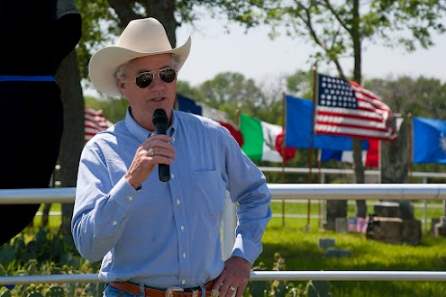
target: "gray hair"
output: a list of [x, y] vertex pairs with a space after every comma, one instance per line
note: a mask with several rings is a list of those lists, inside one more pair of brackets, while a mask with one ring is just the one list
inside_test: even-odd
[[117, 84], [122, 81], [125, 81], [127, 77], [127, 67], [130, 62], [130, 61], [125, 63], [118, 66], [118, 67], [115, 72], [114, 75], [116, 83]]

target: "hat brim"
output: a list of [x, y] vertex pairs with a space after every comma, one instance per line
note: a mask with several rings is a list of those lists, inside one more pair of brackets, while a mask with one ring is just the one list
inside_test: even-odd
[[171, 50], [156, 52], [140, 52], [117, 46], [111, 46], [103, 48], [94, 54], [90, 60], [89, 65], [89, 76], [91, 81], [97, 90], [111, 96], [119, 96], [121, 95], [116, 83], [115, 74], [116, 71], [119, 66], [133, 59], [147, 56], [170, 53], [174, 56], [179, 70], [182, 66], [189, 55], [191, 44], [191, 38], [189, 37], [187, 41], [181, 46]]

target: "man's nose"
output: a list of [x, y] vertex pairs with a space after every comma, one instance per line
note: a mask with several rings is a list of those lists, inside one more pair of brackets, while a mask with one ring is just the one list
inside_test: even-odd
[[152, 81], [151, 85], [151, 89], [153, 90], [157, 90], [164, 89], [166, 87], [166, 83], [160, 79], [159, 75], [154, 75], [153, 81]]

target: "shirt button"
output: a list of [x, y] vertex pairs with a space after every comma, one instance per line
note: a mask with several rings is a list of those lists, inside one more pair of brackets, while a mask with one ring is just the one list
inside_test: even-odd
[[174, 179], [175, 176], [172, 172], [171, 177], [171, 179]]
[[182, 253], [184, 254], [182, 255], [185, 260], [186, 257], [186, 253]]
[[181, 282], [183, 285], [186, 284], [186, 280], [183, 279]]
[[133, 201], [133, 196], [129, 196], [128, 199], [130, 202]]
[[184, 230], [184, 226], [183, 225], [180, 227], [183, 232]]
[[118, 225], [117, 224], [117, 221], [113, 221], [112, 224], [114, 226]]
[[172, 136], [171, 140], [172, 138], [172, 142], [175, 142], [175, 136]]
[[181, 203], [179, 199], [176, 200], [177, 205], [181, 205], [179, 204]]

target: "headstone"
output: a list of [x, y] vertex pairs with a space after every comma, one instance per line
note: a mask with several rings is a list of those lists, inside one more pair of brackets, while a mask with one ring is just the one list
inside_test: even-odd
[[440, 218], [431, 218], [431, 226], [430, 230], [432, 235], [435, 235], [435, 228], [436, 224], [440, 222]]
[[407, 243], [412, 245], [416, 245], [420, 243], [421, 241], [421, 233], [422, 225], [420, 220], [402, 220], [402, 242]]
[[347, 257], [351, 256], [351, 252], [349, 250], [338, 248], [333, 247], [329, 247], [325, 252], [325, 256], [330, 257], [334, 257], [338, 258], [343, 257]]
[[401, 216], [400, 207], [399, 209], [399, 204], [395, 202], [391, 202], [385, 201], [386, 202], [381, 202], [374, 205], [374, 215], [378, 217], [379, 217], [400, 218]]
[[373, 217], [369, 220], [368, 229], [367, 227], [366, 237], [369, 239], [373, 239], [382, 241], [390, 243], [400, 243], [401, 241], [402, 220], [399, 218], [377, 217]]
[[324, 224], [324, 229], [326, 230], [330, 230], [334, 231], [336, 230], [336, 226], [335, 222], [337, 218], [346, 218], [347, 216], [347, 201], [345, 200], [328, 200], [326, 204], [326, 224]]
[[330, 247], [334, 247], [335, 245], [335, 239], [327, 238], [320, 238], [319, 241], [319, 248], [323, 249], [324, 250], [328, 249]]
[[435, 225], [434, 230], [434, 235], [437, 236], [446, 236], [446, 217], [442, 217], [439, 222]]
[[383, 201], [374, 205], [374, 214], [369, 218], [369, 222], [367, 226], [366, 237], [371, 239], [379, 240], [390, 243], [405, 243], [415, 245], [421, 241], [422, 227], [420, 221], [414, 218], [412, 206], [405, 201], [401, 202], [389, 201]]
[[336, 218], [335, 221], [335, 229], [337, 233], [346, 233], [348, 228], [347, 227], [347, 218]]

